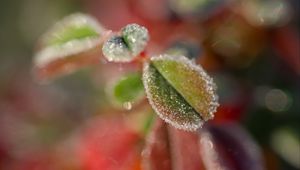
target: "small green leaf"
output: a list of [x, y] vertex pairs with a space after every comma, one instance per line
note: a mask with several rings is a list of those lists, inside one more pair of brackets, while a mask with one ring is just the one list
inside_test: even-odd
[[137, 24], [129, 24], [122, 28], [121, 33], [124, 40], [131, 51], [133, 56], [135, 56], [142, 52], [145, 48], [149, 39], [149, 37], [148, 30], [144, 27]]
[[141, 74], [137, 73], [131, 73], [127, 75], [116, 81], [112, 87], [113, 88], [108, 88], [111, 92], [111, 96], [114, 103], [120, 106], [122, 106], [126, 108], [127, 104], [133, 105], [132, 104], [136, 103], [142, 99], [144, 95], [144, 91], [143, 84], [141, 78]]
[[122, 28], [120, 35], [115, 35], [109, 38], [104, 44], [102, 48], [103, 55], [107, 58], [108, 61], [115, 62], [130, 62], [134, 60], [145, 48], [149, 39], [149, 37], [148, 30], [144, 27], [140, 26], [136, 24], [129, 24]]
[[146, 91], [146, 94], [152, 107], [162, 119], [179, 129], [190, 130], [197, 130], [203, 123], [205, 121], [212, 118], [215, 111], [218, 105], [217, 96], [215, 93], [215, 86], [211, 79], [204, 71], [201, 67], [196, 65], [186, 58], [177, 56], [162, 55], [160, 56], [151, 58], [151, 61], [144, 66], [143, 80]]
[[55, 24], [48, 32], [43, 35], [39, 43], [39, 48], [35, 55], [34, 60], [35, 67], [38, 73], [44, 78], [52, 77], [58, 74], [70, 73], [85, 65], [89, 64], [95, 61], [94, 57], [96, 53], [100, 53], [100, 46], [103, 40], [105, 29], [98, 23], [96, 19], [88, 15], [84, 14], [76, 13], [78, 14], [73, 14], [64, 18], [60, 21]]
[[50, 46], [59, 45], [69, 42], [73, 40], [78, 40], [86, 38], [91, 38], [98, 37], [100, 36], [98, 32], [97, 32], [91, 27], [87, 25], [82, 25], [74, 26], [76, 25], [71, 25], [67, 27], [66, 27], [59, 31], [55, 33], [55, 36], [52, 36], [48, 38], [46, 44]]
[[77, 40], [81, 40], [89, 38], [99, 38], [105, 29], [98, 23], [96, 19], [88, 15], [79, 13], [78, 13], [70, 15], [64, 18], [60, 21], [55, 24], [47, 33], [43, 35], [41, 42], [41, 45], [45, 47], [52, 46], [59, 46], [72, 41]]
[[115, 62], [129, 62], [133, 60], [134, 58], [134, 56], [132, 56], [129, 48], [124, 40], [121, 36], [113, 35], [115, 36], [110, 37], [103, 45], [102, 50], [103, 54], [106, 58], [108, 61]]

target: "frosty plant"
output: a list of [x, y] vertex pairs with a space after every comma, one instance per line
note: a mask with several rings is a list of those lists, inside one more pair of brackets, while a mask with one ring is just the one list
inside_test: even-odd
[[[137, 102], [145, 93], [151, 106], [162, 120], [177, 128], [189, 131], [194, 131], [200, 128], [205, 121], [213, 118], [218, 106], [218, 97], [216, 93], [216, 86], [212, 79], [201, 66], [196, 64], [193, 60], [181, 55], [169, 54], [163, 54], [149, 57], [145, 51], [149, 38], [148, 30], [144, 27], [136, 24], [129, 24], [124, 27], [118, 32], [114, 32], [106, 29], [101, 25], [92, 17], [82, 14], [74, 14], [61, 20], [41, 38], [36, 55], [34, 59], [35, 67], [35, 72], [38, 78], [42, 80], [48, 80], [56, 76], [72, 72], [83, 66], [100, 61], [100, 57], [104, 56], [109, 62], [129, 63], [134, 62], [141, 62], [143, 66], [143, 74], [133, 74], [125, 76], [112, 86], [110, 96], [114, 98], [117, 104], [127, 104], [131, 107], [131, 102]], [[96, 58], [91, 56], [97, 56]]]

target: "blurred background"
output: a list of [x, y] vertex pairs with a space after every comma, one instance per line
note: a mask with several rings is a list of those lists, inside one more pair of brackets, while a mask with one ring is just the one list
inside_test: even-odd
[[[64, 16], [76, 12], [82, 12], [94, 16], [106, 28], [116, 31], [128, 23], [137, 23], [148, 28], [151, 38], [147, 51], [151, 55], [167, 52], [185, 54], [194, 59], [204, 67], [216, 81], [221, 104], [212, 123], [237, 122], [248, 132], [261, 148], [267, 169], [277, 170], [282, 169], [291, 170], [300, 168], [300, 87], [299, 0], [108, 0], [1, 0], [0, 11], [0, 169], [6, 170], [17, 169], [93, 169], [83, 165], [97, 161], [97, 156], [86, 155], [86, 150], [93, 149], [91, 140], [97, 140], [92, 137], [95, 132], [107, 133], [111, 130], [122, 129], [122, 125], [110, 127], [111, 124], [118, 124], [119, 119], [111, 118], [101, 124], [107, 115], [118, 115], [126, 119], [128, 112], [114, 106], [106, 94], [106, 86], [115, 78], [119, 77], [124, 71], [140, 69], [133, 66], [128, 67], [118, 64], [106, 64], [102, 61], [96, 66], [81, 69], [74, 73], [60, 77], [47, 84], [41, 84], [33, 77], [33, 57], [39, 37]], [[128, 141], [135, 136], [129, 132], [111, 138], [112, 142], [121, 138]], [[150, 106], [140, 106], [132, 112], [151, 112]], [[131, 120], [130, 124], [139, 124]]]

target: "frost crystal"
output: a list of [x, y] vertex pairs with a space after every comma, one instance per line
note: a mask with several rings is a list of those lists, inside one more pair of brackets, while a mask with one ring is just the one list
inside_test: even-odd
[[135, 24], [128, 24], [130, 25], [126, 25], [121, 31], [122, 37], [123, 37], [133, 56], [135, 56], [142, 52], [145, 48], [149, 39], [149, 36], [148, 31], [145, 27]]
[[130, 62], [133, 58], [133, 57], [130, 52], [128, 47], [122, 37], [118, 36], [114, 36], [109, 39], [109, 40], [105, 42], [102, 48], [102, 51], [104, 55], [109, 61], [122, 62]]

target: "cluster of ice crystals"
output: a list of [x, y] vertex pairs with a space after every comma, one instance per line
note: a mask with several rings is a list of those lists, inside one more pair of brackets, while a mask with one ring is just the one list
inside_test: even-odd
[[135, 56], [142, 52], [145, 48], [149, 39], [149, 37], [148, 30], [144, 27], [137, 24], [127, 24], [121, 31], [122, 37], [123, 37], [127, 45], [131, 51], [133, 56]]
[[122, 62], [130, 62], [132, 59], [133, 58], [129, 50], [129, 49], [124, 40], [121, 36], [114, 35], [107, 41], [103, 44], [102, 51], [104, 55], [109, 61]]

